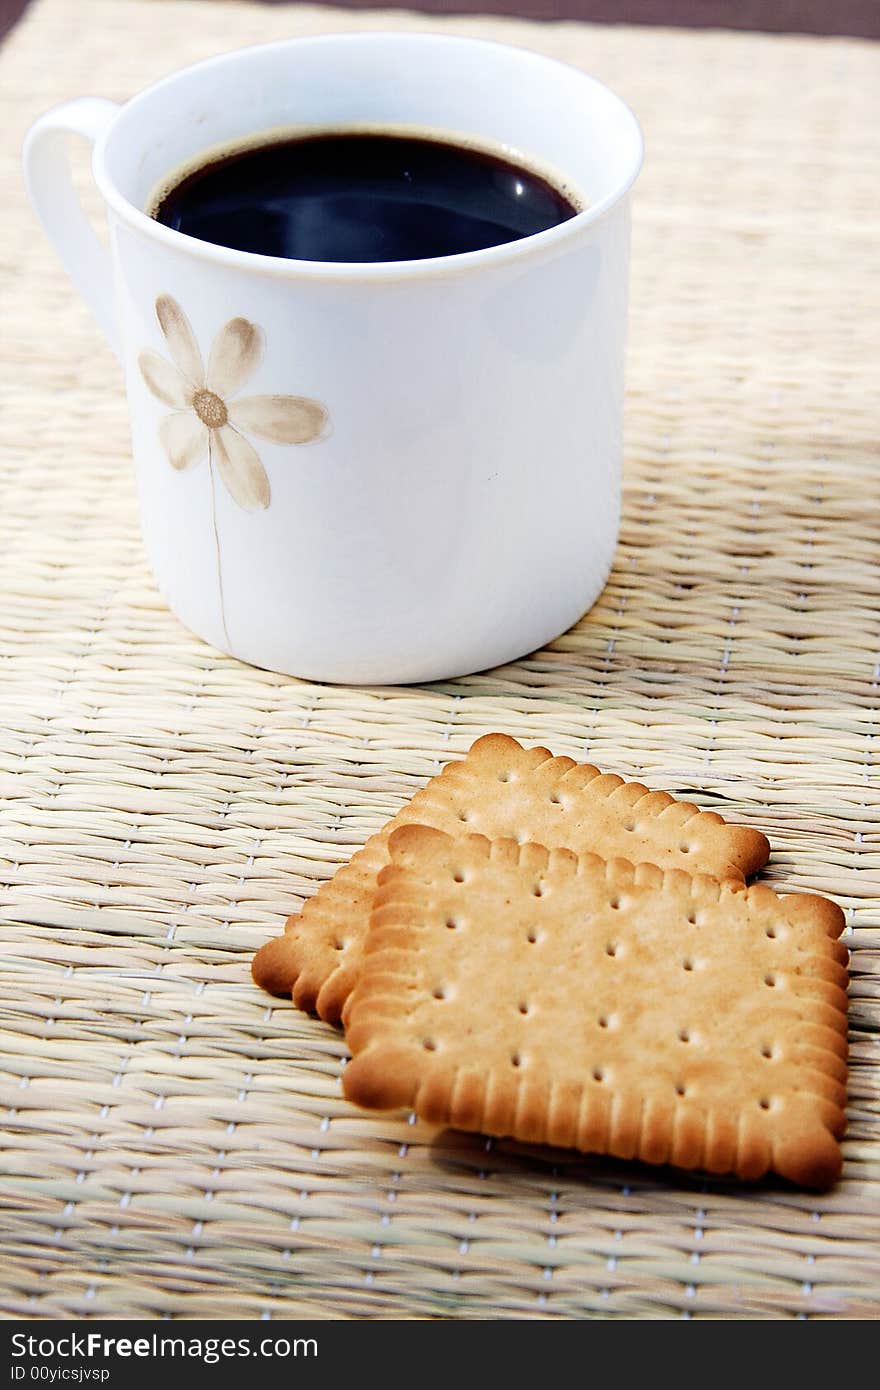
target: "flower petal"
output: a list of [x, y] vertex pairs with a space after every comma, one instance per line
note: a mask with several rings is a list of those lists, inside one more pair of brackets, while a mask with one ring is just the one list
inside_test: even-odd
[[207, 374], [207, 383], [210, 390], [224, 398], [239, 389], [258, 366], [263, 350], [263, 334], [258, 326], [243, 318], [235, 318], [227, 323], [218, 333], [211, 350]]
[[157, 298], [155, 308], [160, 327], [166, 339], [171, 356], [181, 372], [195, 389], [204, 386], [204, 370], [201, 355], [191, 326], [183, 310], [171, 296], [163, 295]]
[[145, 349], [139, 354], [138, 363], [141, 373], [148, 388], [155, 397], [170, 407], [181, 409], [191, 405], [194, 392], [177, 368], [155, 352]]
[[327, 424], [328, 413], [320, 403], [309, 398], [285, 395], [264, 395], [245, 398], [229, 405], [230, 418], [234, 424], [265, 439], [284, 444], [303, 444], [318, 439]]
[[208, 429], [192, 411], [183, 411], [164, 417], [160, 424], [159, 431], [160, 438], [172, 467], [182, 471], [195, 465], [206, 455], [208, 447]]
[[270, 487], [267, 475], [253, 446], [234, 429], [227, 425], [211, 432], [211, 451], [222, 479], [234, 500], [245, 510], [259, 510], [268, 507], [270, 500]]

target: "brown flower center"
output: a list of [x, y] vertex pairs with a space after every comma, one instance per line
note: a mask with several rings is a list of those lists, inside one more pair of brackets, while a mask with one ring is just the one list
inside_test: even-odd
[[224, 426], [228, 420], [228, 412], [224, 401], [212, 391], [203, 389], [196, 392], [193, 399], [193, 409], [201, 421], [210, 429], [215, 429]]

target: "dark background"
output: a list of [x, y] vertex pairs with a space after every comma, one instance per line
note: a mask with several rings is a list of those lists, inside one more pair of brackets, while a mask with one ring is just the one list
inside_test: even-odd
[[[410, 4], [386, 5], [390, 8], [403, 8], [431, 13], [462, 14], [495, 13], [547, 20], [560, 19], [661, 25], [695, 28], [722, 28], [880, 38], [880, 0], [411, 0]], [[28, 0], [0, 0], [0, 36], [7, 31], [26, 7]], [[379, 0], [335, 0], [338, 5], [355, 9], [387, 7]]]

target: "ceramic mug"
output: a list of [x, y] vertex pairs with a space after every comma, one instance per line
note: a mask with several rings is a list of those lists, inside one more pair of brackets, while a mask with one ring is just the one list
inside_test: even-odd
[[[197, 635], [248, 663], [319, 681], [384, 684], [437, 680], [511, 661], [562, 633], [591, 606], [607, 578], [618, 536], [624, 348], [629, 250], [629, 197], [643, 157], [640, 130], [628, 107], [594, 78], [531, 52], [465, 38], [373, 32], [301, 39], [233, 52], [179, 71], [122, 105], [87, 97], [58, 106], [34, 124], [24, 150], [30, 197], [57, 253], [119, 355], [126, 377], [143, 533], [152, 569], [171, 610]], [[422, 126], [502, 146], [562, 175], [586, 199], [586, 210], [547, 231], [492, 248], [430, 260], [361, 264], [297, 261], [229, 250], [171, 230], [145, 214], [150, 195], [163, 178], [211, 147], [281, 126], [342, 127], [351, 124]], [[93, 141], [93, 174], [109, 215], [109, 254], [94, 235], [72, 188], [66, 146], [70, 131]]]

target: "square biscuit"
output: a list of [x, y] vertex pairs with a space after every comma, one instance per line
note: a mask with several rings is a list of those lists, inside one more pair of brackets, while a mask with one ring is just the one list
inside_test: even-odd
[[838, 1176], [846, 1094], [847, 953], [838, 939], [844, 917], [837, 905], [814, 895], [778, 895], [770, 889], [568, 851], [477, 836], [453, 837], [413, 824], [396, 830], [389, 842], [392, 863], [381, 872], [359, 980], [345, 1010], [346, 1033], [353, 1056], [342, 1075], [345, 1095], [366, 1108], [408, 1107], [429, 1123], [754, 1180], [771, 1169], [796, 1183], [821, 1189]]
[[767, 839], [757, 830], [727, 824], [719, 815], [673, 797], [565, 757], [555, 757], [543, 746], [525, 750], [514, 738], [496, 733], [477, 739], [464, 759], [447, 765], [329, 881], [286, 924], [284, 933], [261, 947], [251, 969], [256, 983], [274, 994], [291, 995], [296, 1006], [336, 1023], [358, 975], [377, 875], [389, 861], [388, 837], [397, 827], [420, 822], [457, 836], [475, 832], [494, 838], [507, 837], [595, 852], [605, 858], [623, 857], [667, 867], [680, 867], [742, 882], [765, 865], [770, 851]]

